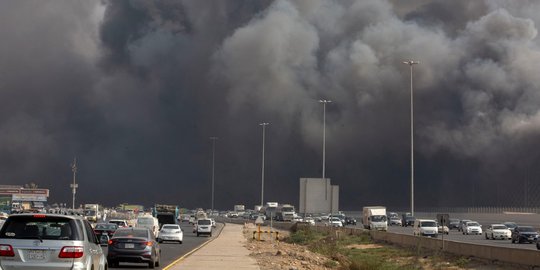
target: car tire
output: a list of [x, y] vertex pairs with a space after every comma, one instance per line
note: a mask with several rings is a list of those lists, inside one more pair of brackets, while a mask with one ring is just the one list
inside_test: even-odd
[[148, 264], [148, 268], [153, 269], [155, 269], [155, 262], [154, 261], [150, 261]]
[[181, 243], [182, 245], [183, 241], [178, 241], [180, 245]]
[[515, 242], [515, 241], [512, 237], [511, 239], [511, 243], [514, 244]]
[[114, 261], [110, 260], [112, 261], [108, 261], [107, 263], [109, 268], [114, 268], [118, 267], [118, 262]]
[[201, 234], [197, 233], [197, 237], [199, 237], [199, 235]]
[[540, 246], [538, 242], [537, 241], [536, 246], [537, 250], [540, 250]]

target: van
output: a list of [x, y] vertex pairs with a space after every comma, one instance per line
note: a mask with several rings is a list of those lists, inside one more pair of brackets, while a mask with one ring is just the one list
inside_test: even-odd
[[423, 219], [416, 219], [413, 226], [413, 234], [415, 235], [437, 237], [438, 233], [438, 228], [437, 223], [435, 220]]
[[155, 236], [158, 234], [159, 230], [159, 224], [158, 219], [152, 216], [142, 216], [137, 218], [136, 226], [134, 227], [144, 228], [148, 228], [154, 235]]
[[202, 234], [208, 234], [206, 235], [212, 236], [212, 223], [211, 219], [199, 219], [197, 220], [196, 229], [196, 233], [197, 237], [201, 235]]

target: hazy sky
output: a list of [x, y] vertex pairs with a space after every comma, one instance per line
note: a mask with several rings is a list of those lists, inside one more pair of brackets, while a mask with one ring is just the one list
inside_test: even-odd
[[200, 1], [90, 0], [20, 1], [0, 1], [0, 184], [34, 183], [51, 190], [50, 202], [70, 202], [71, 161], [75, 155], [79, 161], [77, 202], [82, 203], [175, 203], [185, 207], [211, 207], [211, 136], [220, 137], [216, 144], [216, 207], [231, 208], [235, 204], [245, 204], [250, 208], [260, 200], [262, 130], [258, 123], [267, 121], [265, 199], [298, 205], [299, 177], [321, 177], [322, 149], [322, 105], [316, 101], [322, 98], [334, 101], [327, 106], [327, 177], [341, 187], [341, 209], [356, 210], [367, 204], [407, 207], [409, 203], [410, 166], [409, 67], [401, 63], [410, 58], [421, 62], [414, 67], [416, 206], [512, 205], [540, 204], [538, 171], [540, 164], [540, 48], [537, 28], [540, 22], [540, 1], [488, 0], [484, 1], [296, 0], [258, 1], [246, 0]]

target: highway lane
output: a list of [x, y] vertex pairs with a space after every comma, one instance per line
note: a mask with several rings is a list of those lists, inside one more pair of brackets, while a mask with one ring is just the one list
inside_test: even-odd
[[[155, 269], [162, 269], [180, 257], [186, 254], [199, 246], [210, 239], [210, 237], [204, 236], [197, 237], [195, 233], [192, 232], [193, 226], [185, 222], [180, 224], [184, 234], [183, 237], [183, 243], [179, 244], [174, 242], [164, 242], [160, 244], [161, 250], [162, 250], [160, 264], [160, 266]], [[119, 268], [108, 268], [111, 269], [142, 269], [147, 268], [147, 264], [120, 263]], [[212, 238], [213, 238], [217, 236], [223, 227], [223, 224], [217, 222]], [[105, 253], [105, 255], [107, 251], [107, 247], [102, 247]]]
[[[540, 227], [540, 215], [536, 214], [494, 214], [472, 213], [450, 213], [450, 218], [465, 219], [473, 220], [478, 222], [482, 225], [483, 231], [489, 224], [499, 224], [508, 221], [515, 222], [519, 225], [528, 226], [532, 226], [538, 230]], [[527, 249], [536, 250], [536, 245], [527, 243], [519, 244], [512, 244], [510, 240], [497, 240], [485, 239], [484, 234], [480, 235], [464, 235], [456, 230], [451, 230], [449, 234], [444, 236], [444, 240], [449, 240], [476, 244], [503, 247]], [[411, 235], [413, 235], [413, 228], [411, 227], [389, 226], [389, 232]], [[437, 213], [416, 213], [416, 218], [429, 219], [436, 219]], [[360, 217], [356, 217], [358, 222], [356, 228], [362, 228], [361, 219]], [[438, 239], [442, 239], [440, 235]]]

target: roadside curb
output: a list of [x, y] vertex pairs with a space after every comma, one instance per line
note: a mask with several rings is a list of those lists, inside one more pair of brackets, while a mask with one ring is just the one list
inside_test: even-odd
[[162, 270], [167, 270], [174, 266], [188, 257], [205, 246], [213, 241], [218, 238], [221, 234], [227, 223], [221, 222], [223, 225], [223, 229], [222, 227], [218, 234], [213, 238], [208, 240], [189, 252], [182, 256], [177, 259], [168, 265], [162, 268]]

